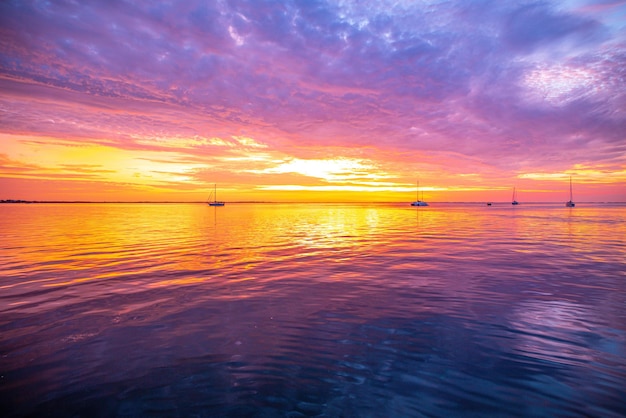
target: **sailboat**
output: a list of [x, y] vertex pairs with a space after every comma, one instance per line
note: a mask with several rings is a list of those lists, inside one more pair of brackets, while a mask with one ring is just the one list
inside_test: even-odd
[[575, 207], [575, 203], [573, 201], [572, 184], [572, 179], [570, 175], [570, 200], [567, 202], [565, 204], [566, 207]]
[[512, 205], [519, 205], [519, 203], [516, 199], [516, 189], [515, 186], [513, 190]]
[[[218, 201], [217, 199], [216, 188], [216, 183], [214, 186], [214, 191], [212, 192], [211, 193], [208, 199], [208, 205], [211, 206], [224, 206], [226, 202], [222, 201]], [[212, 196], [214, 200], [210, 200]]]
[[412, 201], [411, 206], [429, 206], [427, 202], [424, 201], [419, 199], [419, 181], [417, 181], [416, 199], [417, 200], [413, 202]]

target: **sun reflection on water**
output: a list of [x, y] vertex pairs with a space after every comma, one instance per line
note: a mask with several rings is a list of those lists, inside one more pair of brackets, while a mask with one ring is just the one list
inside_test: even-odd
[[[623, 310], [626, 250], [626, 215], [622, 208], [580, 206], [574, 211], [547, 205], [521, 207], [438, 204], [414, 209], [406, 204], [232, 204], [218, 209], [202, 204], [92, 204], [1, 206], [0, 229], [7, 232], [0, 248], [2, 271], [0, 303], [1, 366], [12, 379], [12, 388], [28, 402], [47, 396], [80, 403], [78, 386], [98, 397], [103, 380], [129, 388], [122, 396], [141, 402], [143, 392], [162, 400], [147, 382], [156, 374], [177, 397], [186, 390], [238, 404], [241, 393], [280, 393], [285, 402], [306, 402], [282, 389], [283, 384], [322, 390], [316, 412], [333, 402], [343, 405], [335, 393], [359, 391], [359, 399], [400, 399], [403, 404], [415, 403], [413, 393], [422, 393], [435, 403], [446, 397], [464, 403], [469, 397], [486, 412], [506, 403], [512, 411], [526, 407], [509, 393], [553, 403], [552, 415], [561, 415], [570, 399], [596, 399], [579, 381], [591, 379], [606, 391], [601, 398], [616, 407], [624, 375], [615, 365], [625, 356]], [[429, 415], [445, 415], [435, 408]]]

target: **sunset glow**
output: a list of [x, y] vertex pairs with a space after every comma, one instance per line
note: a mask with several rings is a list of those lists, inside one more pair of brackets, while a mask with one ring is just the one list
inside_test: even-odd
[[95, 201], [204, 201], [216, 183], [221, 199], [228, 201], [413, 201], [418, 179], [427, 201], [508, 201], [515, 186], [524, 201], [566, 201], [572, 176], [576, 201], [626, 201], [626, 88], [623, 71], [626, 66], [626, 4], [622, 2], [578, 1], [396, 2], [326, 1], [318, 2], [178, 1], [166, 3], [129, 0], [112, 7], [106, 2], [81, 3], [20, 1], [0, 3], [0, 199]]

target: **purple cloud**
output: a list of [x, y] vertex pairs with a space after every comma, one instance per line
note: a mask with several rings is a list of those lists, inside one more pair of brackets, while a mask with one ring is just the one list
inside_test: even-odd
[[0, 3], [0, 118], [3, 133], [45, 135], [94, 141], [128, 149], [162, 149], [163, 144], [138, 141], [137, 137], [229, 137], [245, 134], [296, 157], [316, 154], [324, 147], [334, 146], [391, 156], [409, 152], [458, 154], [505, 171], [544, 166], [560, 170], [588, 162], [626, 165], [624, 153], [626, 40], [624, 28], [615, 25], [615, 16], [626, 14], [624, 2], [586, 2], [577, 8], [558, 1], [399, 2], [263, 1], [256, 0], [151, 2], [141, 0], [105, 2], [25, 1]]

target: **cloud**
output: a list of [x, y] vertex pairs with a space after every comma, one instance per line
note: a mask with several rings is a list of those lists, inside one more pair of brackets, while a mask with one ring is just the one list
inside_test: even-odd
[[553, 47], [560, 43], [567, 43], [570, 48], [579, 48], [596, 45], [605, 37], [605, 30], [601, 24], [593, 19], [578, 15], [567, 13], [557, 12], [543, 4], [536, 3], [522, 6], [512, 12], [505, 21], [504, 35], [506, 43], [513, 48], [528, 52], [538, 48], [549, 46]]
[[448, 161], [463, 162], [474, 169], [504, 177], [543, 167], [558, 173], [577, 164], [608, 163], [624, 167], [623, 133], [626, 129], [626, 89], [623, 82], [626, 69], [626, 33], [616, 17], [626, 13], [623, 2], [571, 2], [526, 0], [522, 2], [480, 1], [285, 1], [232, 0], [223, 2], [177, 1], [166, 3], [131, 0], [126, 1], [77, 3], [24, 1], [0, 3], [0, 121], [2, 133], [101, 145], [125, 150], [176, 153], [227, 170], [224, 158], [267, 152], [279, 159], [320, 160], [363, 158], [394, 170], [390, 175], [401, 177], [428, 164], [430, 173], [457, 173]]

